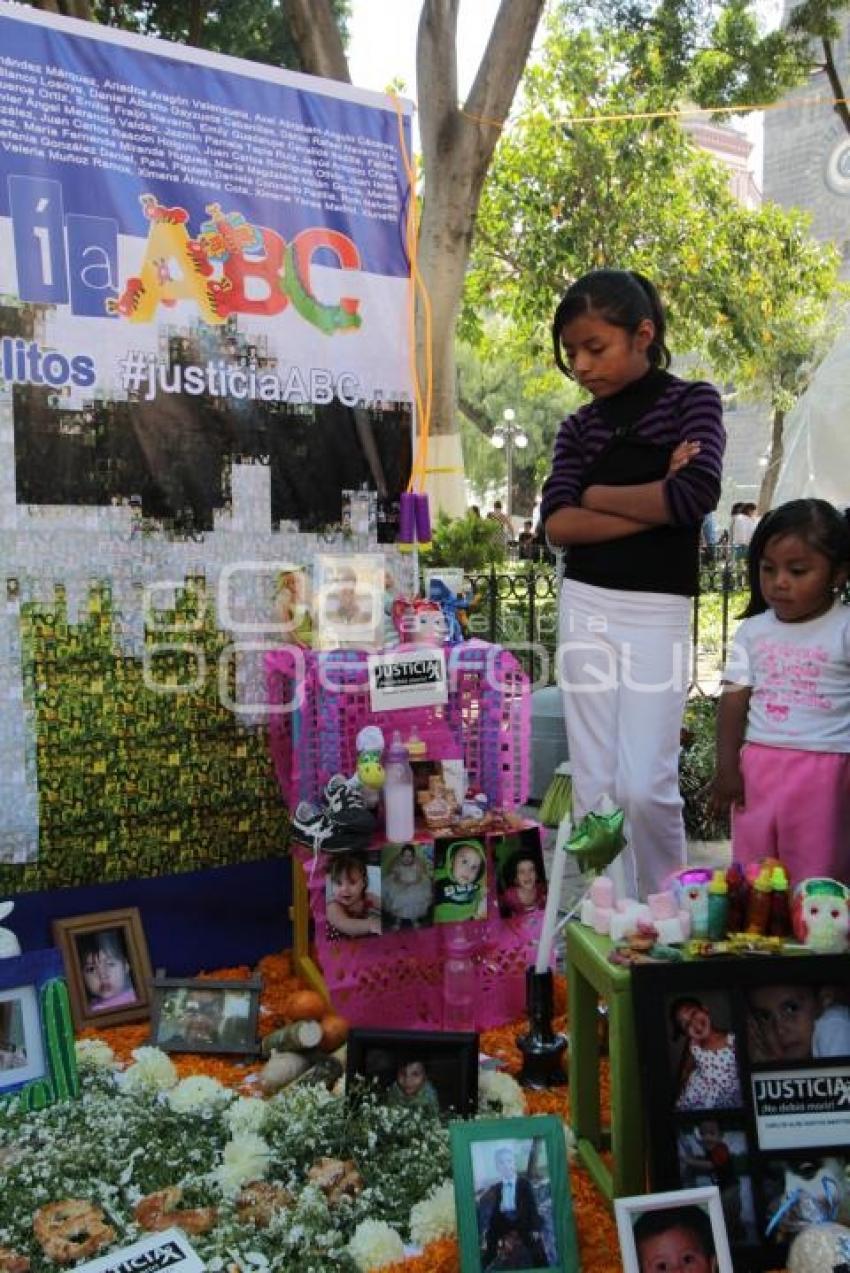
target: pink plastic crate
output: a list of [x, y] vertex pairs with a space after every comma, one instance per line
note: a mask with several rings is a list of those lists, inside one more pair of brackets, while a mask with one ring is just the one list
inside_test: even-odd
[[501, 647], [475, 640], [446, 648], [450, 690], [448, 703], [443, 706], [371, 713], [366, 651], [317, 652], [289, 646], [265, 655], [270, 705], [270, 743], [279, 784], [286, 804], [293, 809], [300, 800], [317, 801], [327, 780], [335, 773], [353, 774], [356, 763], [355, 738], [364, 724], [379, 724], [388, 742], [397, 728], [406, 740], [413, 729], [431, 744], [429, 758], [463, 757], [469, 784], [485, 792], [492, 804], [513, 810], [526, 802], [529, 782], [530, 702], [528, 678], [516, 658]]
[[[331, 858], [320, 853], [315, 859], [309, 850], [294, 843], [292, 847], [305, 869], [310, 911], [314, 924], [315, 953], [334, 1009], [354, 1025], [398, 1029], [440, 1030], [444, 1028], [442, 991], [446, 924], [367, 937], [330, 939], [327, 934], [325, 884]], [[543, 919], [542, 911], [505, 918], [499, 915], [492, 852], [497, 835], [488, 836], [488, 918], [478, 921], [469, 921], [463, 926], [474, 942], [472, 956], [476, 971], [475, 1028], [480, 1031], [513, 1021], [525, 1016], [525, 972], [534, 963]]]

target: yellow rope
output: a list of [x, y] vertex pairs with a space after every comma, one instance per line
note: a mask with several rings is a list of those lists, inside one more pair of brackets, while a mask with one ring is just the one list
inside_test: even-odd
[[[717, 106], [702, 108], [698, 107], [637, 112], [625, 112], [614, 114], [599, 114], [583, 116], [566, 116], [549, 120], [553, 127], [584, 124], [604, 124], [630, 121], [726, 114], [746, 114], [759, 111], [764, 112], [787, 109], [815, 104], [828, 104], [832, 106], [849, 103], [850, 99], [843, 97], [838, 98], [820, 95], [812, 95], [800, 99], [784, 100], [779, 102], [738, 106]], [[502, 130], [510, 117], [498, 119], [474, 114], [459, 107], [460, 113], [476, 122], [490, 125]]]

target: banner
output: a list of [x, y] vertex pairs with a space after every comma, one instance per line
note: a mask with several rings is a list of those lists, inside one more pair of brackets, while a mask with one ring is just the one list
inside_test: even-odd
[[[403, 232], [407, 190], [396, 107], [385, 97], [330, 82], [0, 4], [0, 376], [15, 392], [15, 474], [20, 503], [97, 504], [136, 497], [147, 515], [211, 530], [214, 510], [225, 506], [228, 462], [237, 457], [260, 459], [271, 467], [272, 521], [291, 517], [305, 528], [341, 520], [340, 491], [367, 482], [386, 501], [399, 494], [409, 470], [408, 262]], [[402, 131], [409, 145], [409, 114], [402, 113]]]

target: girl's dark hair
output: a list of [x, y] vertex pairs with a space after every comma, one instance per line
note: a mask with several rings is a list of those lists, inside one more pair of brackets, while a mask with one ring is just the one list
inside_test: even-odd
[[847, 513], [842, 513], [827, 501], [813, 498], [792, 500], [765, 515], [754, 529], [748, 552], [748, 574], [750, 590], [750, 600], [741, 617], [748, 618], [765, 612], [769, 608], [761, 590], [760, 567], [766, 546], [770, 539], [793, 534], [800, 537], [813, 549], [823, 554], [830, 562], [834, 570], [850, 567], [850, 524]]
[[564, 357], [561, 341], [561, 333], [565, 325], [577, 317], [592, 313], [613, 325], [634, 333], [642, 322], [648, 319], [653, 323], [656, 333], [646, 353], [651, 366], [666, 368], [670, 363], [670, 354], [665, 342], [666, 320], [661, 300], [655, 287], [646, 277], [634, 271], [599, 269], [584, 275], [571, 285], [556, 309], [552, 324], [552, 339], [556, 365], [569, 378], [575, 378]]
[[81, 964], [90, 956], [96, 958], [100, 953], [129, 963], [128, 953], [123, 934], [120, 929], [108, 929], [79, 936], [76, 940], [78, 954]]
[[704, 1012], [708, 1011], [703, 1002], [695, 997], [687, 996], [680, 996], [673, 1001], [669, 1008], [669, 1018], [672, 1028], [673, 1038], [677, 1039], [684, 1036], [686, 1032], [681, 1026], [677, 1019], [678, 1014], [682, 1007], [692, 1007]]
[[368, 873], [366, 863], [362, 858], [350, 853], [346, 853], [334, 858], [330, 872], [332, 883], [337, 884], [345, 875], [359, 875], [368, 885]]
[[524, 861], [530, 861], [534, 865], [538, 884], [541, 877], [541, 870], [537, 856], [533, 850], [520, 848], [513, 853], [507, 860], [504, 867], [503, 876], [505, 887], [514, 887], [516, 883], [516, 877], [519, 864]]

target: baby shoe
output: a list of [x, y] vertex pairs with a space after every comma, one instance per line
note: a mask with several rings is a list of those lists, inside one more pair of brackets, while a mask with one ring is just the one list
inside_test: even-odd
[[314, 853], [321, 849], [326, 852], [337, 853], [362, 849], [368, 844], [374, 825], [370, 818], [370, 825], [367, 831], [358, 831], [338, 825], [330, 817], [328, 811], [306, 801], [301, 801], [296, 808], [292, 820], [292, 831], [293, 837], [312, 849]]
[[328, 781], [324, 789], [323, 796], [326, 807], [326, 815], [338, 828], [363, 835], [371, 835], [375, 827], [374, 815], [367, 807], [363, 793], [358, 784], [352, 783], [342, 774], [335, 774]]

